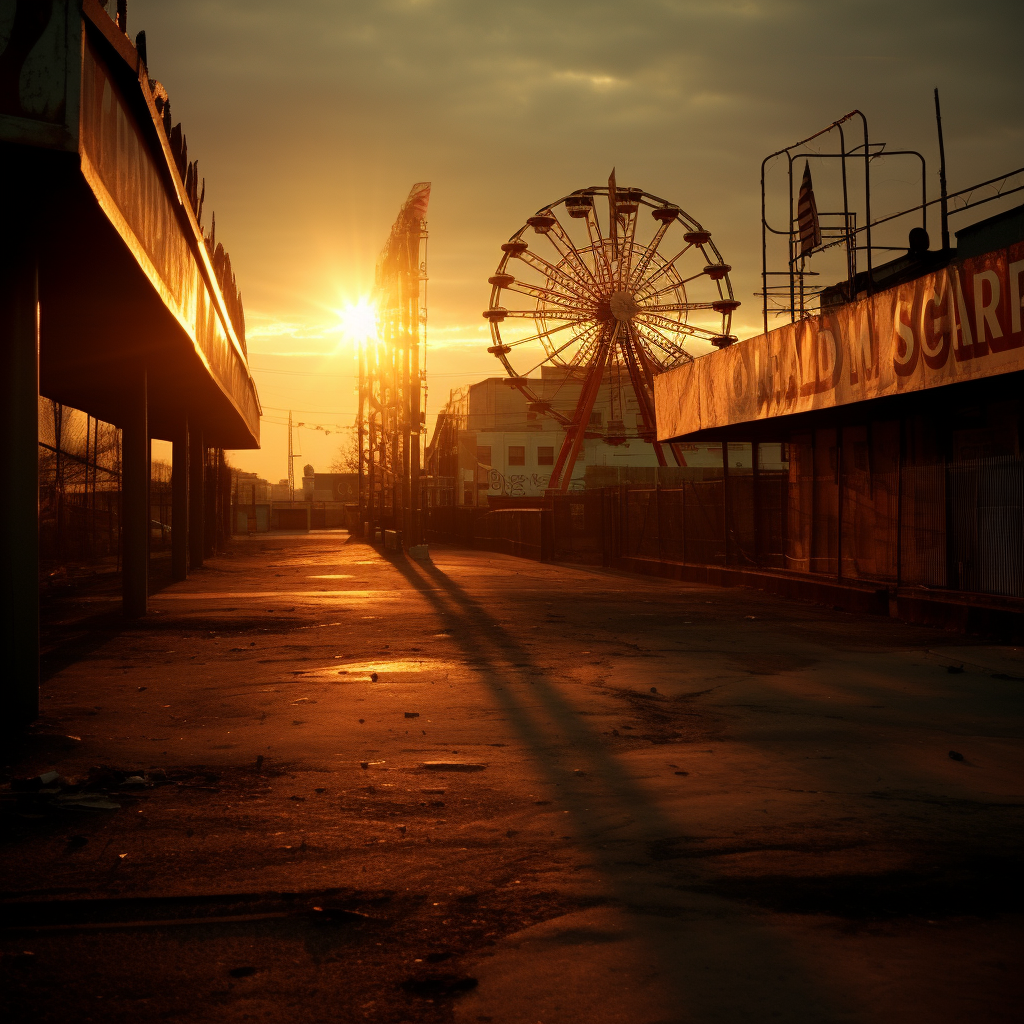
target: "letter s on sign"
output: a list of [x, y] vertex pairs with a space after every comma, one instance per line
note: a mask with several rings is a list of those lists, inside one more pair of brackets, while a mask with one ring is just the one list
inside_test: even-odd
[[904, 302], [897, 298], [894, 308], [893, 331], [893, 363], [895, 372], [899, 375], [906, 376], [914, 372], [918, 361], [920, 350], [912, 327], [902, 319]]

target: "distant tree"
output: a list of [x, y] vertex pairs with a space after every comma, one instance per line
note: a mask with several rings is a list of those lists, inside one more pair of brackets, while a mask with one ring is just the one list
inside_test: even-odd
[[345, 433], [344, 439], [340, 444], [335, 458], [330, 465], [330, 472], [337, 473], [358, 472], [359, 464], [358, 435], [355, 429]]

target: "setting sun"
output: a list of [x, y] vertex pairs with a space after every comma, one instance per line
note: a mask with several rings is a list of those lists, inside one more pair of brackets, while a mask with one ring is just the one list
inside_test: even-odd
[[376, 307], [371, 301], [365, 298], [361, 298], [355, 303], [350, 303], [345, 305], [340, 312], [341, 328], [343, 336], [347, 341], [360, 343], [376, 336], [377, 330]]

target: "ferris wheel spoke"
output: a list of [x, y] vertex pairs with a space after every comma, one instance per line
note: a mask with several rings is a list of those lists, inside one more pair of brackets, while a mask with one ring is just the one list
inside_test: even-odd
[[[564, 284], [567, 290], [578, 289], [574, 294], [581, 298], [596, 298], [598, 293], [579, 275], [567, 273], [561, 266], [556, 266], [529, 250], [516, 257], [532, 268], [549, 277], [553, 275], [559, 278]], [[563, 262], [562, 266], [572, 266]]]
[[632, 275], [629, 282], [629, 290], [635, 290], [655, 255], [672, 221], [662, 221]]
[[646, 325], [642, 328], [638, 325], [634, 325], [638, 335], [651, 344], [671, 355], [681, 357], [687, 360], [694, 359], [681, 345], [674, 343], [659, 331]]
[[637, 294], [642, 294], [656, 281], [670, 270], [683, 255], [693, 247], [693, 243], [687, 243], [678, 253], [665, 263], [660, 266], [649, 278], [639, 284]]
[[595, 331], [597, 325], [593, 325], [585, 331], [574, 337], [552, 352], [548, 352], [542, 360], [526, 372], [524, 376], [528, 376], [555, 357], [559, 355], [574, 344], [579, 343], [585, 339]]
[[529, 297], [556, 303], [560, 306], [567, 308], [578, 308], [579, 303], [573, 295], [554, 289], [519, 281], [514, 284], [507, 286], [506, 290]]
[[[677, 291], [682, 287], [682, 279], [676, 275], [676, 280], [653, 292], [647, 293], [642, 296], [646, 301], [658, 298], [660, 296], [670, 292]], [[685, 296], [685, 288], [683, 290]]]
[[717, 336], [715, 332], [710, 330], [666, 317], [653, 316], [649, 317], [642, 317], [638, 315], [637, 319], [645, 326], [658, 330], [665, 329], [675, 333], [686, 334], [702, 340], [709, 340]]
[[562, 260], [574, 263], [583, 275], [596, 283], [593, 274], [586, 264], [562, 225], [553, 212], [549, 210], [548, 215], [554, 217], [554, 224], [546, 233], [546, 237], [562, 258]]
[[596, 207], [592, 206], [588, 211], [586, 223], [596, 270], [600, 279], [604, 281], [611, 281], [611, 269], [607, 252], [606, 241], [602, 233]]
[[584, 322], [591, 319], [591, 314], [583, 311], [575, 312], [551, 310], [505, 310], [504, 317], [544, 320], [564, 320], [576, 323]]
[[643, 313], [683, 312], [693, 310], [699, 310], [712, 309], [715, 304], [711, 302], [685, 302], [681, 303], [671, 303], [651, 305], [644, 305], [639, 309]]
[[504, 342], [504, 344], [510, 347], [517, 347], [531, 342], [538, 341], [577, 325], [575, 321], [573, 321], [537, 334], [531, 336], [526, 338], [513, 340]]

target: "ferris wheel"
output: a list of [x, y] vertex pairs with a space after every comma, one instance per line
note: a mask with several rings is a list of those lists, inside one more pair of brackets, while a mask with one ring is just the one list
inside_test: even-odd
[[[657, 442], [652, 383], [656, 375], [693, 359], [685, 345], [698, 339], [720, 348], [737, 340], [730, 332], [733, 311], [738, 307], [725, 263], [706, 229], [680, 207], [636, 188], [617, 187], [614, 170], [607, 185], [580, 189], [537, 211], [502, 247], [502, 257], [492, 277], [490, 303], [483, 316], [489, 321], [492, 343], [488, 350], [502, 362], [511, 384], [525, 395], [530, 410], [556, 419], [566, 431], [549, 483], [549, 490], [567, 491], [582, 442], [596, 437], [613, 446], [637, 439], [653, 444], [660, 465], [667, 465], [666, 446], [677, 464], [685, 464], [678, 448]], [[607, 425], [595, 424], [592, 411], [600, 393], [611, 404]], [[630, 393], [638, 406], [634, 425], [626, 422]]]

